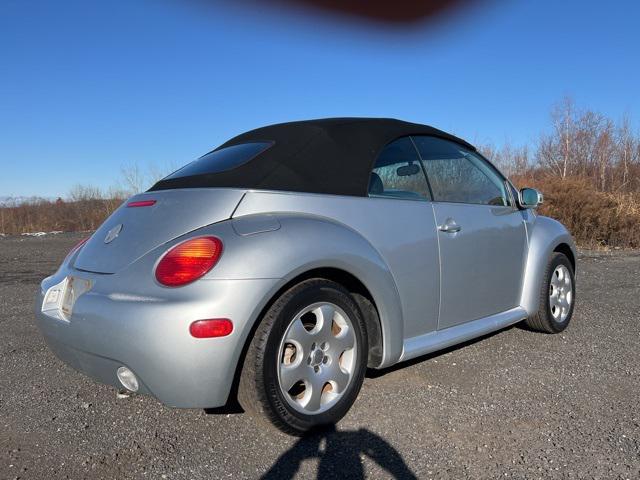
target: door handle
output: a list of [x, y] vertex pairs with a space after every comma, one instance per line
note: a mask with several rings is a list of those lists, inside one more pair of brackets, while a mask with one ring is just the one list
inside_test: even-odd
[[445, 233], [456, 233], [460, 231], [462, 227], [458, 225], [455, 221], [451, 219], [447, 219], [447, 221], [442, 225], [438, 226], [438, 230]]

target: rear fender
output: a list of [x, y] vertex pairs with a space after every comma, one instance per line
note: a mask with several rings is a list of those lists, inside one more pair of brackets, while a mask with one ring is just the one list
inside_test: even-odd
[[[207, 278], [243, 279], [278, 278], [271, 295], [258, 308], [262, 309], [279, 290], [293, 279], [311, 270], [322, 268], [333, 268], [342, 270], [354, 276], [364, 284], [372, 296], [379, 314], [383, 339], [383, 356], [381, 366], [391, 365], [398, 360], [402, 352], [403, 334], [402, 310], [396, 285], [388, 267], [374, 247], [353, 229], [327, 218], [308, 214], [257, 214], [235, 218], [229, 222], [224, 222], [215, 228], [225, 243], [225, 250], [219, 264], [208, 274]], [[233, 226], [238, 221], [243, 223], [239, 226]], [[257, 225], [253, 230], [250, 225]]]

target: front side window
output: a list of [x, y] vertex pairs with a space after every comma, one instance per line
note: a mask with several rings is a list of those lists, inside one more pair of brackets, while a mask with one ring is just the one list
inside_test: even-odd
[[428, 200], [430, 196], [427, 182], [420, 164], [420, 160], [410, 138], [404, 137], [390, 143], [381, 152], [371, 173], [369, 185], [369, 195], [407, 199]]
[[422, 136], [413, 137], [429, 181], [434, 201], [488, 205], [509, 206], [509, 198], [504, 179], [495, 169], [477, 154], [453, 142], [434, 137]]
[[186, 165], [163, 179], [165, 180], [224, 172], [235, 168], [248, 162], [260, 154], [274, 144], [271, 142], [251, 142], [249, 143], [239, 144], [215, 150]]

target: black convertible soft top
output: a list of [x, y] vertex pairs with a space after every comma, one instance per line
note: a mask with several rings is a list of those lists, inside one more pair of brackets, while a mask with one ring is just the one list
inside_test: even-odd
[[429, 126], [392, 119], [376, 118], [330, 118], [324, 119], [290, 122], [263, 127], [238, 135], [217, 148], [214, 152], [231, 146], [257, 142], [268, 142], [273, 144], [248, 161], [228, 170], [187, 176], [170, 176], [156, 183], [149, 191], [168, 189], [208, 187], [225, 187], [363, 196], [367, 196], [370, 173], [381, 150], [390, 142], [401, 137], [411, 135], [431, 135], [456, 142], [472, 150], [476, 149], [461, 139]]

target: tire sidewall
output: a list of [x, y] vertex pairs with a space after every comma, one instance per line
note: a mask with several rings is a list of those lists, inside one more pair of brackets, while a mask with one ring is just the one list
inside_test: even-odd
[[[341, 289], [338, 285], [328, 281], [320, 281], [303, 287], [291, 297], [289, 301], [282, 306], [269, 333], [264, 352], [262, 369], [266, 398], [274, 412], [285, 422], [297, 430], [306, 431], [316, 427], [336, 423], [345, 415], [355, 400], [362, 384], [366, 368], [367, 354], [367, 343], [366, 332], [362, 316], [357, 305], [347, 292]], [[356, 364], [352, 378], [347, 389], [338, 402], [333, 407], [326, 411], [315, 415], [306, 415], [296, 410], [289, 405], [279, 385], [278, 374], [278, 356], [281, 342], [289, 326], [298, 313], [308, 306], [319, 302], [327, 302], [335, 304], [343, 310], [349, 318], [353, 327], [357, 345]]]

